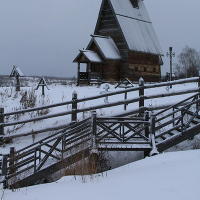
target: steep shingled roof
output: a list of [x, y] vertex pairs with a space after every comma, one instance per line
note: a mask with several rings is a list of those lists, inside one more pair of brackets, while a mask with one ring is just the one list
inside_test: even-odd
[[80, 60], [82, 55], [83, 56], [86, 58], [87, 58], [88, 61], [95, 63], [100, 63], [104, 62], [102, 60], [96, 52], [89, 50], [80, 50], [79, 54], [78, 55], [74, 60], [73, 62], [78, 62], [79, 58]]
[[138, 8], [134, 8], [130, 0], [105, 0], [108, 1], [118, 22], [119, 26], [128, 46], [129, 50], [139, 52], [149, 53], [159, 55], [163, 55], [162, 50], [156, 34], [149, 16], [145, 6], [143, 0], [138, 0]]
[[91, 34], [92, 38], [89, 45], [88, 44], [88, 49], [89, 49], [91, 44], [94, 42], [97, 47], [101, 53], [104, 58], [104, 59], [111, 60], [120, 60], [121, 58], [120, 53], [115, 43], [111, 37], [108, 37], [96, 35], [92, 35]]

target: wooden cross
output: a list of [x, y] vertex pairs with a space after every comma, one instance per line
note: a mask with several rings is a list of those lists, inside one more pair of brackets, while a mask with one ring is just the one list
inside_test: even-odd
[[120, 81], [115, 88], [125, 88], [125, 89], [129, 88], [134, 87], [134, 84], [127, 78], [125, 78], [121, 80]]
[[42, 77], [39, 82], [35, 90], [38, 90], [40, 86], [41, 88], [42, 86], [42, 96], [45, 96], [45, 86], [49, 91], [49, 88], [46, 81], [44, 77]]
[[20, 79], [19, 78], [23, 76], [24, 76], [24, 75], [20, 69], [20, 68], [15, 66], [14, 64], [13, 67], [13, 68], [11, 72], [10, 77], [15, 77], [16, 79], [16, 91], [20, 91]]

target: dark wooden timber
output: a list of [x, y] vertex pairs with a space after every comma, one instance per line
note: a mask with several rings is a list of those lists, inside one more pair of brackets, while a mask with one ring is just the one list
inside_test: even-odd
[[74, 122], [78, 121], [77, 120], [77, 93], [75, 92], [73, 92], [72, 97], [72, 117], [71, 121]]
[[[140, 78], [139, 83], [139, 88], [140, 86], [139, 91], [139, 98], [140, 96], [139, 103], [139, 108], [144, 107], [144, 79], [142, 78]], [[142, 110], [140, 113], [141, 118], [142, 117], [144, 116], [144, 112]]]
[[5, 126], [1, 125], [1, 123], [4, 123], [4, 108], [0, 108], [0, 131], [0, 135], [4, 135], [4, 127]]

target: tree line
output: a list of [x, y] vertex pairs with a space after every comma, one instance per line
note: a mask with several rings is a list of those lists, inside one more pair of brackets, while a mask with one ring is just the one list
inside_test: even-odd
[[177, 78], [184, 78], [195, 77], [200, 75], [199, 73], [200, 69], [200, 52], [199, 52], [195, 49], [188, 46], [186, 46], [178, 56], [178, 59], [175, 68], [175, 73]]

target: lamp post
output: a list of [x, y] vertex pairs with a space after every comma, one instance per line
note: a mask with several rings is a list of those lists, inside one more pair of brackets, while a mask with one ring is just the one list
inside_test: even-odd
[[[169, 52], [167, 52], [167, 57], [171, 58], [170, 59], [170, 83], [172, 81], [172, 77], [173, 69], [172, 70], [173, 65], [172, 60], [174, 56], [175, 58], [175, 53], [173, 51], [173, 47], [169, 47]], [[170, 85], [170, 88], [172, 88], [172, 85]]]

